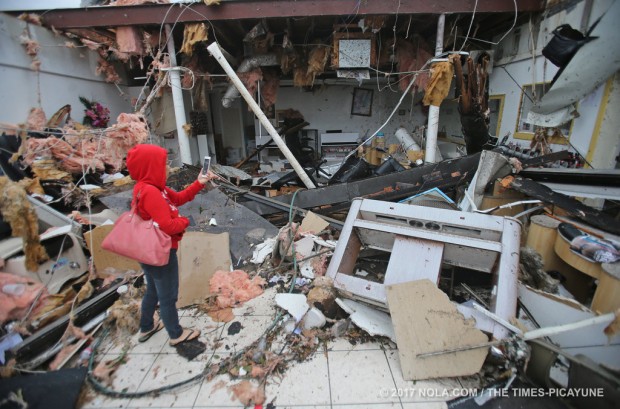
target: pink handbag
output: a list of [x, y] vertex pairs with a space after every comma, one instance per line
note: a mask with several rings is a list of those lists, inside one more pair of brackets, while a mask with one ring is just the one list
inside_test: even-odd
[[162, 266], [168, 264], [171, 245], [171, 239], [169, 235], [163, 232], [153, 220], [143, 220], [136, 211], [137, 207], [137, 201], [140, 194], [139, 192], [136, 199], [132, 205], [132, 209], [122, 214], [115, 223], [114, 227], [102, 242], [101, 247], [105, 250], [133, 259], [141, 263], [154, 266]]

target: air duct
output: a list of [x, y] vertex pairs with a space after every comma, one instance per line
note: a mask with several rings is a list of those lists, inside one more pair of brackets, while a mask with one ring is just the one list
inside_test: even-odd
[[[280, 64], [278, 57], [274, 54], [265, 54], [248, 58], [241, 63], [236, 73], [242, 73], [247, 72], [257, 67], [268, 66], [276, 66]], [[232, 105], [233, 101], [239, 96], [239, 92], [235, 86], [231, 84], [226, 91], [222, 99], [222, 103], [223, 107], [228, 108]]]

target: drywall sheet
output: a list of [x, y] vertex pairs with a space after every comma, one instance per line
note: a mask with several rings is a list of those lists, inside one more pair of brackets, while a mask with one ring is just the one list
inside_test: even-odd
[[180, 244], [178, 252], [179, 266], [179, 297], [176, 307], [180, 308], [203, 302], [210, 295], [209, 286], [210, 280], [216, 270], [231, 271], [231, 263], [229, 247], [229, 233], [212, 234], [201, 232], [186, 232]]
[[84, 233], [84, 238], [87, 246], [93, 257], [94, 264], [97, 271], [100, 274], [104, 273], [106, 268], [112, 268], [123, 271], [128, 270], [140, 271], [141, 268], [138, 262], [134, 260], [108, 251], [101, 248], [101, 244], [105, 238], [111, 231], [115, 225], [103, 225], [97, 227], [89, 232]]
[[386, 286], [388, 303], [396, 336], [402, 373], [405, 380], [414, 380], [471, 375], [477, 373], [481, 368], [489, 348], [481, 348], [427, 357], [418, 357], [419, 354], [453, 349], [466, 346], [482, 344], [488, 341], [487, 336], [475, 328], [474, 320], [466, 320], [444, 292], [440, 290], [428, 279]]

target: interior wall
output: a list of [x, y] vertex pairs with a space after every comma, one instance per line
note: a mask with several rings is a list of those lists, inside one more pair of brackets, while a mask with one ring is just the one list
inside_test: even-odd
[[[138, 94], [139, 88], [129, 88], [125, 85], [119, 84], [120, 91], [114, 84], [106, 83], [101, 76], [95, 75], [98, 54], [86, 48], [69, 48], [63, 45], [68, 40], [64, 37], [57, 37], [50, 31], [42, 27], [32, 25], [5, 14], [0, 14], [0, 52], [3, 56], [0, 62], [0, 74], [2, 81], [0, 108], [0, 122], [16, 124], [25, 121], [31, 108], [41, 105], [48, 118], [64, 105], [70, 104], [72, 108], [71, 116], [76, 120], [82, 122], [84, 106], [79, 102], [79, 95], [99, 102], [110, 109], [111, 124], [116, 122], [116, 117], [122, 112], [132, 112], [131, 97]], [[32, 60], [20, 42], [20, 38], [26, 31], [30, 33], [30, 37], [40, 44], [39, 58], [41, 65], [39, 73], [31, 69]]]
[[[368, 83], [360, 87], [373, 90], [371, 116], [350, 115], [353, 96], [353, 91], [357, 86], [353, 84], [341, 85], [326, 85], [316, 88], [311, 92], [295, 87], [289, 86], [280, 87], [277, 98], [276, 110], [294, 109], [300, 112], [309, 124], [305, 129], [318, 129], [318, 135], [330, 131], [337, 131], [345, 133], [359, 133], [361, 139], [369, 137], [386, 121], [402, 95], [402, 91], [386, 89], [379, 91], [376, 84]], [[394, 133], [401, 126], [411, 131], [421, 125], [425, 125], [427, 120], [425, 110], [419, 102], [421, 95], [417, 95], [414, 100], [411, 95], [406, 95], [398, 110], [382, 130], [388, 143], [397, 143]], [[267, 131], [263, 130], [263, 136]]]
[[[552, 31], [562, 24], [569, 24], [579, 31], [584, 13], [585, 0], [571, 7], [549, 16], [541, 21], [537, 30], [534, 21], [523, 25], [512, 31], [496, 48], [496, 56], [498, 52], [503, 57], [495, 60], [494, 68], [489, 80], [489, 95], [505, 95], [505, 99], [499, 135], [511, 134], [509, 141], [528, 148], [530, 140], [514, 139], [519, 113], [522, 89], [526, 84], [550, 82], [559, 69], [542, 55], [542, 49], [553, 37]], [[602, 84], [580, 101], [577, 106], [579, 117], [574, 119], [569, 135], [571, 144], [582, 156], [586, 157], [596, 130], [596, 120], [602, 100], [605, 84]], [[594, 1], [588, 24], [588, 28], [612, 5], [612, 0]], [[551, 145], [554, 151], [570, 148], [563, 145]], [[614, 167], [612, 162], [598, 165], [604, 167]]]

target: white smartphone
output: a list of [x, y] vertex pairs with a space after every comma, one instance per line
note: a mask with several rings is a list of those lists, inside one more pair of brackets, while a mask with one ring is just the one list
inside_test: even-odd
[[202, 173], [203, 175], [207, 175], [209, 171], [211, 158], [209, 156], [205, 156], [204, 159]]

